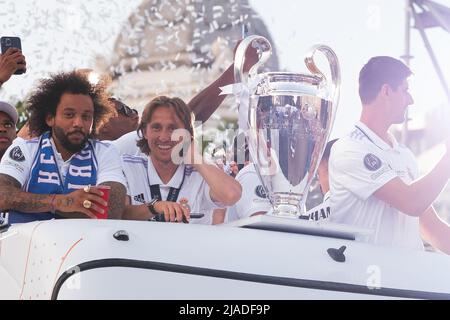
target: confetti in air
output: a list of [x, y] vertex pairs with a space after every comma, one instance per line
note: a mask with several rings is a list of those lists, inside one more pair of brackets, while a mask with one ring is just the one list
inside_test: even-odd
[[[216, 78], [233, 63], [233, 50], [241, 36], [242, 24], [247, 24], [251, 33], [270, 37], [266, 26], [246, 0], [130, 0], [125, 2], [117, 0], [95, 0], [88, 2], [61, 0], [40, 1], [36, 0], [13, 1], [9, 0], [0, 0], [0, 23], [2, 34], [21, 36], [24, 54], [27, 58], [28, 72], [19, 79], [15, 78], [0, 93], [0, 98], [7, 100], [23, 100], [33, 87], [37, 80], [46, 77], [51, 73], [79, 68], [90, 68], [100, 73], [109, 73], [113, 80], [110, 90], [140, 110], [156, 93], [182, 97], [187, 101]], [[236, 104], [230, 99], [224, 117], [236, 117]], [[21, 12], [21, 24], [17, 23], [17, 12]], [[278, 63], [275, 56], [274, 63], [276, 69]]]

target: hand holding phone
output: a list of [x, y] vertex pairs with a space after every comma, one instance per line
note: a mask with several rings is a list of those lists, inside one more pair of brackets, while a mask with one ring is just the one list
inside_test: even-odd
[[[22, 53], [22, 49], [21, 42], [20, 38], [16, 37], [0, 37], [1, 54], [2, 52], [0, 63], [0, 76], [2, 72], [6, 74], [10, 73], [13, 74], [18, 75], [22, 74], [26, 72], [26, 63], [25, 58]], [[9, 79], [10, 76], [4, 76], [3, 77], [8, 79], [0, 79], [4, 82]]]

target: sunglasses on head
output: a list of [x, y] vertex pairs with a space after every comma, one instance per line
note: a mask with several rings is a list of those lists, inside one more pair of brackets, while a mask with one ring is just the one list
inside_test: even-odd
[[120, 101], [114, 98], [109, 98], [110, 101], [116, 104], [116, 110], [120, 113], [128, 117], [132, 116], [136, 116], [138, 115], [138, 111], [129, 107]]

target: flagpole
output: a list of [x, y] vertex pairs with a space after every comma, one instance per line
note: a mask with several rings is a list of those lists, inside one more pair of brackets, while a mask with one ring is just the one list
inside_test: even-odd
[[[412, 0], [405, 0], [405, 27], [404, 50], [404, 55], [401, 57], [405, 64], [409, 67], [412, 58], [410, 50], [411, 40], [411, 14]], [[409, 113], [408, 110], [406, 112], [405, 121], [402, 128], [401, 139], [402, 143], [406, 145], [408, 132]]]
[[[432, 63], [439, 80], [442, 86], [448, 102], [450, 103], [450, 91], [447, 82], [438, 62], [430, 43], [427, 36], [421, 19], [418, 15], [414, 7], [411, 7], [412, 12], [415, 22], [416, 22], [416, 26], [423, 41]], [[415, 0], [410, 0], [413, 1]], [[434, 18], [434, 13], [433, 16]]]

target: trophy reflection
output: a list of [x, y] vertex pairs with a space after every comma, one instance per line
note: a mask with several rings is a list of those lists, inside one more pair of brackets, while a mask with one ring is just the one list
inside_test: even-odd
[[[240, 83], [248, 90], [248, 95], [241, 95], [240, 108], [244, 108], [249, 126], [248, 135], [249, 151], [259, 177], [272, 205], [271, 215], [297, 217], [305, 213], [306, 195], [318, 166], [333, 124], [339, 99], [340, 71], [337, 57], [331, 48], [323, 45], [314, 46], [304, 60], [311, 74], [305, 74], [286, 72], [272, 72], [257, 74], [258, 69], [269, 59], [272, 52], [270, 43], [262, 36], [250, 36], [243, 40], [237, 50], [234, 64], [235, 82]], [[243, 73], [245, 52], [250, 45], [259, 51], [259, 62], [251, 68], [247, 77]], [[327, 79], [315, 64], [314, 57], [317, 52], [324, 53], [330, 67], [331, 80]]]

